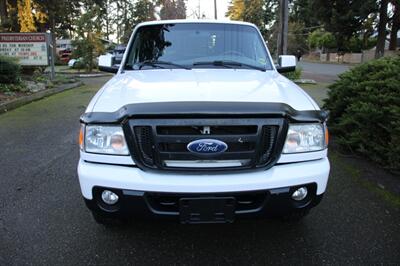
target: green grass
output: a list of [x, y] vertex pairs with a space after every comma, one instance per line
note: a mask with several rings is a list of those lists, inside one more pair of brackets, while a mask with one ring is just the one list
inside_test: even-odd
[[345, 158], [341, 158], [339, 154], [333, 151], [330, 151], [330, 157], [331, 163], [336, 165], [343, 169], [353, 180], [357, 184], [370, 191], [389, 203], [400, 209], [400, 196], [393, 193], [377, 186], [377, 185], [370, 181], [365, 179], [361, 176], [362, 172], [356, 166], [345, 161]]
[[297, 84], [304, 89], [315, 89], [328, 88], [328, 86], [332, 83], [319, 83], [315, 84]]
[[315, 100], [320, 107], [322, 107], [325, 99], [329, 96], [327, 94], [328, 90], [327, 88], [329, 84], [330, 83], [318, 83], [316, 84], [298, 84], [299, 86]]

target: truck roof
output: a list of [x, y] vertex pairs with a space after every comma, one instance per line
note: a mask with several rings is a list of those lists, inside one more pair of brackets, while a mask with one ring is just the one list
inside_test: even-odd
[[223, 20], [218, 20], [190, 19], [177, 19], [175, 20], [160, 20], [143, 22], [138, 24], [137, 26], [155, 25], [164, 24], [178, 24], [191, 23], [195, 24], [204, 23], [223, 24], [244, 25], [255, 27], [257, 27], [253, 24], [248, 22], [239, 21]]

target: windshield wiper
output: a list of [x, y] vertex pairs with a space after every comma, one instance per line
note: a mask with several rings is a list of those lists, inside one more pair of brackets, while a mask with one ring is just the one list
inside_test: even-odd
[[151, 60], [148, 60], [138, 63], [138, 68], [139, 70], [143, 68], [143, 67], [147, 65], [148, 66], [163, 68], [166, 68], [161, 66], [162, 65], [166, 65], [173, 66], [179, 68], [190, 70], [192, 68], [186, 66], [170, 62], [165, 61]]
[[229, 68], [238, 67], [244, 67], [258, 70], [262, 71], [266, 71], [266, 69], [262, 67], [255, 66], [250, 64], [243, 63], [235, 61], [223, 61], [217, 60], [216, 61], [212, 61], [194, 62], [193, 65], [194, 66], [210, 65], [217, 66], [221, 66]]

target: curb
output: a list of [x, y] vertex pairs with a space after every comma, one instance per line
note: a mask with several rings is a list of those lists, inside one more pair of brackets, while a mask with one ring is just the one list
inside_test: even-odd
[[100, 77], [113, 76], [113, 74], [107, 73], [101, 73], [97, 74], [80, 74], [75, 76], [75, 77], [82, 78], [87, 78]]
[[30, 95], [23, 96], [19, 98], [3, 103], [0, 104], [0, 114], [3, 113], [7, 112], [11, 110], [40, 99], [71, 89], [84, 85], [84, 83], [80, 81], [70, 84], [64, 84], [58, 87], [44, 90], [38, 92]]
[[[82, 73], [76, 72], [78, 73], [64, 72], [55, 72], [55, 74], [67, 75], [70, 76], [78, 78], [87, 78], [98, 77], [113, 76], [113, 74], [109, 73], [100, 73], [102, 72], [96, 73]], [[50, 74], [48, 73], [46, 72], [46, 74]]]

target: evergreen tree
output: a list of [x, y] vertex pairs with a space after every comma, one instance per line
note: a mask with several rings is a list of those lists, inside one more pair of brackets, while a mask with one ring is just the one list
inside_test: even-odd
[[258, 26], [265, 38], [267, 31], [267, 27], [271, 25], [276, 19], [276, 12], [278, 4], [278, 0], [232, 0], [230, 4], [226, 15], [232, 20], [238, 20], [250, 22]]
[[348, 46], [350, 40], [354, 35], [362, 30], [364, 21], [369, 17], [371, 13], [376, 12], [377, 8], [376, 4], [376, 0], [333, 0], [329, 1], [323, 0], [312, 0], [311, 9], [324, 26], [325, 30], [332, 33], [336, 37], [338, 51], [347, 51], [349, 47]]
[[95, 65], [95, 58], [100, 54], [104, 53], [104, 47], [100, 40], [102, 36], [102, 29], [100, 21], [101, 21], [101, 8], [94, 3], [89, 3], [91, 4], [86, 4], [84, 12], [75, 22], [76, 28], [77, 37], [73, 43], [76, 49], [74, 51], [74, 57], [82, 58], [82, 62], [85, 68], [90, 72], [92, 71]]
[[186, 5], [184, 1], [185, 0], [158, 0], [158, 4], [162, 6], [161, 10], [160, 15], [162, 19], [182, 19], [186, 18]]

